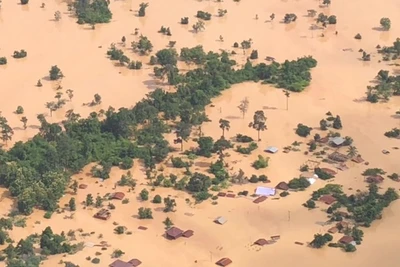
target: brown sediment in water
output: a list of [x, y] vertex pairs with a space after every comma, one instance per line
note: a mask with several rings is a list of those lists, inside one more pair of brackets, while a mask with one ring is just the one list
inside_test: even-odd
[[[246, 157], [232, 151], [226, 159], [233, 173], [243, 170], [247, 176], [266, 174], [273, 185], [299, 176], [299, 167], [310, 158], [299, 152], [282, 153], [284, 147], [296, 141], [305, 141], [293, 132], [299, 122], [316, 128], [327, 111], [340, 115], [344, 126], [342, 134], [352, 137], [361, 155], [373, 167], [379, 167], [390, 173], [399, 172], [400, 151], [391, 149], [391, 154], [383, 155], [380, 151], [396, 146], [398, 141], [386, 138], [382, 133], [394, 127], [398, 121], [391, 116], [400, 107], [400, 99], [395, 97], [388, 103], [373, 105], [361, 100], [364, 96], [366, 87], [379, 70], [394, 68], [384, 63], [378, 63], [378, 55], [373, 54], [373, 60], [366, 63], [359, 61], [360, 54], [342, 49], [374, 51], [377, 44], [388, 45], [400, 34], [399, 8], [396, 1], [392, 0], [383, 3], [371, 1], [332, 1], [330, 8], [318, 8], [319, 1], [242, 1], [237, 3], [229, 0], [223, 2], [178, 0], [164, 1], [150, 0], [146, 18], [135, 17], [138, 3], [131, 1], [113, 1], [110, 6], [114, 15], [111, 23], [97, 26], [95, 30], [76, 24], [76, 19], [68, 16], [66, 4], [60, 1], [48, 2], [43, 10], [38, 3], [32, 2], [26, 7], [11, 1], [3, 1], [0, 13], [0, 56], [7, 56], [9, 64], [0, 67], [1, 111], [12, 127], [22, 127], [20, 116], [13, 113], [19, 104], [24, 107], [29, 126], [27, 130], [15, 128], [14, 141], [27, 140], [37, 133], [38, 122], [36, 116], [41, 113], [47, 113], [44, 103], [54, 100], [58, 83], [47, 80], [51, 65], [58, 65], [66, 76], [61, 83], [64, 92], [68, 89], [74, 90], [74, 98], [47, 120], [58, 122], [64, 119], [65, 110], [72, 109], [83, 116], [100, 109], [130, 107], [161, 84], [153, 79], [151, 66], [145, 64], [142, 70], [136, 71], [115, 65], [106, 56], [106, 48], [113, 43], [125, 50], [129, 57], [147, 63], [149, 58], [140, 56], [130, 51], [128, 44], [136, 38], [133, 34], [135, 27], [152, 41], [155, 51], [166, 47], [169, 41], [177, 41], [176, 48], [190, 47], [200, 44], [208, 51], [233, 50], [232, 43], [252, 38], [253, 48], [258, 50], [260, 61], [267, 56], [273, 56], [278, 62], [311, 54], [318, 62], [318, 66], [312, 70], [312, 83], [304, 92], [290, 95], [288, 112], [283, 91], [265, 85], [250, 83], [236, 85], [212, 101], [215, 107], [207, 107], [206, 111], [211, 120], [201, 128], [205, 135], [218, 139], [222, 135], [217, 123], [220, 118], [230, 119], [232, 128], [224, 134], [230, 139], [240, 132], [256, 138], [258, 134], [247, 126], [255, 111], [263, 109], [267, 117], [268, 131], [262, 132], [258, 150]], [[166, 188], [157, 188], [151, 192], [139, 162], [135, 160], [135, 165], [131, 171], [138, 184], [134, 192], [128, 192], [128, 188], [118, 188], [130, 201], [127, 205], [113, 199], [116, 208], [107, 222], [92, 218], [98, 209], [83, 209], [81, 203], [89, 192], [95, 196], [115, 192], [113, 186], [125, 171], [113, 167], [110, 179], [101, 182], [87, 175], [91, 165], [74, 177], [89, 187], [84, 190], [79, 190], [77, 196], [66, 193], [60, 204], [65, 205], [73, 195], [77, 200], [77, 210], [71, 219], [64, 219], [70, 212], [55, 215], [49, 220], [43, 219], [43, 211], [37, 211], [28, 218], [27, 228], [15, 228], [10, 235], [15, 241], [50, 225], [56, 233], [81, 228], [95, 235], [78, 237], [79, 241], [99, 243], [105, 239], [111, 247], [100, 255], [102, 267], [112, 262], [110, 255], [115, 248], [125, 251], [124, 262], [136, 257], [146, 266], [154, 266], [160, 262], [165, 266], [212, 266], [220, 258], [229, 257], [235, 266], [251, 266], [270, 260], [273, 256], [275, 266], [336, 266], [351, 261], [351, 265], [372, 267], [378, 264], [388, 266], [397, 259], [397, 248], [400, 243], [395, 237], [400, 211], [400, 202], [395, 202], [383, 212], [383, 220], [375, 221], [371, 228], [365, 229], [364, 241], [354, 254], [348, 255], [336, 249], [311, 250], [294, 244], [294, 242], [309, 243], [315, 233], [324, 233], [333, 226], [317, 224], [326, 220], [326, 214], [317, 209], [309, 211], [300, 205], [309, 198], [310, 192], [327, 183], [321, 180], [303, 192], [298, 192], [277, 201], [266, 200], [256, 206], [246, 197], [218, 198], [218, 206], [207, 203], [188, 205], [184, 199], [191, 198], [187, 193]], [[137, 195], [144, 187], [150, 191], [150, 199], [158, 194], [164, 197], [171, 194], [177, 200], [177, 211], [169, 214], [153, 210], [154, 220], [138, 220], [135, 216], [139, 207], [159, 208], [163, 205], [137, 201]], [[349, 170], [337, 173], [335, 183], [343, 184], [343, 188], [365, 189], [366, 184], [360, 174], [366, 168], [361, 164], [348, 162]], [[310, 20], [304, 16], [308, 8], [338, 16], [338, 24], [324, 29], [324, 38], [318, 37], [323, 30], [310, 31]], [[214, 17], [207, 23], [205, 32], [194, 34], [189, 31], [197, 10], [205, 10], [215, 15], [219, 8], [228, 9], [227, 15], [222, 18]], [[196, 234], [189, 239], [179, 239], [171, 243], [162, 236], [165, 230], [162, 222], [167, 216], [182, 229], [193, 229]], [[85, 258], [89, 256], [94, 257], [98, 247], [88, 248], [74, 255], [50, 257], [42, 266], [55, 266], [62, 259], [84, 266], [91, 264]], [[267, 146], [277, 146], [281, 151], [270, 156], [270, 165], [267, 170], [255, 170], [250, 165]], [[257, 252], [251, 245], [257, 238], [281, 235], [280, 241]], [[392, 20], [393, 29], [383, 33], [373, 30], [384, 15]], [[244, 120], [236, 107], [245, 96], [249, 99], [250, 107]], [[285, 13], [295, 13], [299, 16], [295, 24], [288, 26], [279, 22]], [[13, 205], [6, 190], [2, 189], [1, 209], [6, 212]], [[133, 235], [117, 235], [113, 234], [114, 222], [126, 227]], [[246, 190], [253, 194], [256, 184], [246, 184], [229, 188], [235, 193]], [[101, 94], [103, 103], [99, 106], [91, 107], [81, 105], [91, 101], [96, 93]], [[13, 52], [24, 48], [28, 53], [27, 58], [18, 60], [11, 57]], [[157, 32], [162, 25], [171, 28], [172, 37], [163, 36]], [[199, 158], [194, 165], [201, 171], [206, 171], [208, 163]], [[233, 57], [240, 64], [246, 63], [241, 49], [236, 49], [237, 55]], [[214, 224], [213, 220], [219, 216], [225, 217], [228, 221], [225, 225]], [[386, 179], [380, 187], [398, 187], [396, 182]], [[179, 19], [188, 16], [191, 22], [188, 26], [179, 25]], [[53, 21], [53, 15], [59, 9], [63, 15], [61, 21]], [[127, 47], [123, 48], [119, 43], [123, 35], [127, 37]], [[364, 38], [359, 42], [352, 37], [359, 31]], [[267, 22], [271, 13], [277, 14], [274, 22]], [[38, 78], [42, 80], [43, 87], [35, 87]], [[165, 173], [176, 173], [176, 169], [166, 168]], [[195, 142], [188, 142], [185, 147], [195, 146]], [[138, 230], [139, 226], [148, 227], [147, 231]], [[343, 235], [334, 233], [334, 241]], [[225, 42], [216, 41], [221, 34]], [[256, 12], [260, 19], [254, 19]]]

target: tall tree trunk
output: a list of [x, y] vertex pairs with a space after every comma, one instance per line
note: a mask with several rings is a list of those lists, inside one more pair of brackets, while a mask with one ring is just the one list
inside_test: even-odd
[[260, 130], [258, 130], [258, 141], [260, 141]]
[[181, 142], [181, 151], [183, 151], [183, 139]]
[[224, 134], [225, 128], [222, 128], [222, 136], [224, 139]]

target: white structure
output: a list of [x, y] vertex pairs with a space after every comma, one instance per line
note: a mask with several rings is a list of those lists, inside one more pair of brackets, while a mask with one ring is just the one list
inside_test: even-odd
[[258, 186], [260, 187], [257, 187], [255, 194], [261, 196], [274, 196], [276, 192], [276, 190], [277, 189], [268, 187], [264, 187]]

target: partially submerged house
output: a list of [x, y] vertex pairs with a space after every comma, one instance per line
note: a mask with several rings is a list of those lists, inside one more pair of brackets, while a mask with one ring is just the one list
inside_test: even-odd
[[79, 187], [79, 189], [85, 189], [89, 186], [85, 184], [84, 184], [80, 184]]
[[287, 183], [285, 182], [281, 182], [274, 188], [281, 190], [285, 190], [283, 191], [289, 190], [289, 187]]
[[334, 176], [338, 173], [337, 172], [331, 169], [327, 168], [321, 168], [321, 172], [322, 170], [323, 172], [328, 174], [332, 176]]
[[259, 196], [274, 196], [276, 192], [275, 188], [267, 187], [262, 187], [260, 186], [256, 188], [256, 190], [255, 194]]
[[262, 246], [271, 244], [276, 243], [272, 240], [267, 240], [263, 238], [259, 239], [254, 242], [254, 245], [257, 245]]
[[346, 140], [345, 138], [341, 137], [334, 137], [329, 140], [331, 145], [337, 147], [341, 146]]
[[109, 210], [105, 209], [102, 209], [98, 211], [94, 216], [94, 218], [105, 220], [108, 220], [111, 216], [111, 212]]
[[252, 202], [255, 203], [257, 204], [262, 202], [266, 200], [268, 198], [265, 196], [261, 196], [257, 198]]
[[333, 227], [329, 229], [328, 228], [328, 233], [333, 234], [337, 233], [339, 230], [337, 227]]
[[354, 240], [355, 239], [351, 236], [346, 236], [346, 235], [342, 237], [338, 242], [344, 244], [349, 244], [353, 242]]
[[270, 146], [266, 148], [265, 151], [266, 152], [274, 154], [278, 152], [278, 148], [273, 146]]
[[360, 156], [362, 155], [357, 155], [356, 157], [352, 158], [352, 161], [358, 163], [363, 163], [365, 160]]
[[109, 199], [123, 200], [125, 196], [126, 195], [122, 192], [114, 192], [116, 193], [112, 193], [109, 197]]
[[337, 201], [337, 199], [331, 195], [324, 195], [320, 197], [319, 200], [320, 201], [328, 205], [330, 205]]
[[227, 219], [221, 216], [217, 217], [214, 221], [216, 223], [222, 225], [226, 223], [227, 221]]
[[216, 265], [224, 267], [225, 266], [227, 266], [232, 263], [232, 260], [228, 258], [224, 258], [220, 259], [220, 260], [216, 262]]
[[141, 261], [137, 259], [133, 259], [127, 262], [117, 259], [117, 260], [110, 264], [109, 267], [136, 267], [140, 265], [141, 265], [142, 262]]
[[385, 178], [379, 175], [375, 175], [377, 176], [370, 176], [366, 178], [366, 182], [371, 183], [376, 183], [374, 184], [381, 183], [382, 183], [384, 179]]
[[188, 238], [189, 238], [194, 235], [194, 231], [192, 230], [186, 230], [182, 235], [183, 237]]
[[183, 230], [180, 229], [176, 227], [172, 227], [166, 231], [166, 234], [165, 232], [167, 238], [170, 239], [174, 240], [177, 239], [182, 236], [183, 232], [184, 234]]
[[349, 158], [345, 155], [341, 153], [337, 152], [333, 152], [332, 154], [328, 155], [328, 158], [334, 161], [341, 162], [346, 162], [348, 159]]

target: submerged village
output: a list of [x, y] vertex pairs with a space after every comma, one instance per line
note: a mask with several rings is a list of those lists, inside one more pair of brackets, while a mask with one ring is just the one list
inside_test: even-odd
[[85, 0], [52, 1], [40, 3], [29, 0], [0, 1], [0, 37], [0, 68], [1, 109], [0, 190], [0, 266], [15, 267], [61, 266], [65, 267], [100, 266], [119, 267], [154, 266], [160, 262], [164, 266], [251, 266], [274, 257], [279, 258], [277, 266], [290, 266], [295, 258], [304, 257], [299, 266], [321, 265], [334, 266], [348, 262], [369, 267], [388, 254], [388, 262], [394, 262], [397, 254], [395, 235], [399, 216], [400, 134], [400, 78], [399, 69], [400, 43], [396, 4], [393, 0], [385, 8], [373, 2], [366, 9], [370, 22], [350, 14], [360, 3], [340, 3], [336, 0], [275, 0], [270, 2], [238, 0], [182, 0], [138, 2], [131, 1]]

